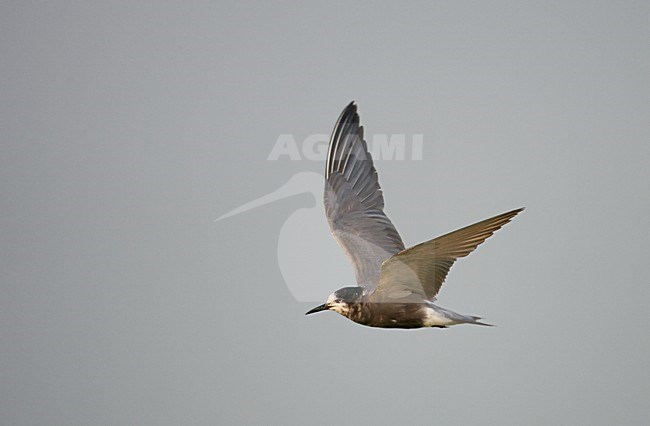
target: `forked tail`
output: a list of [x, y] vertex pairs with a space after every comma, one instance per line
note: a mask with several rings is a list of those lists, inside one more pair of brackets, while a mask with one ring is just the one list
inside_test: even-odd
[[493, 326], [493, 324], [486, 323], [479, 321], [483, 318], [476, 316], [471, 316], [468, 318], [472, 319], [466, 323], [479, 325], [486, 326]]

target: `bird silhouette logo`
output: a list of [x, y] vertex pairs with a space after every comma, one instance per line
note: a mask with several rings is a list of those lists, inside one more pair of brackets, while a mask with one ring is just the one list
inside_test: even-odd
[[[349, 278], [351, 271], [338, 247], [329, 235], [327, 223], [323, 220], [325, 212], [322, 194], [324, 175], [314, 172], [299, 172], [294, 175], [283, 185], [271, 192], [244, 204], [220, 216], [216, 221], [220, 221], [302, 194], [307, 194], [314, 200], [308, 205], [297, 209], [287, 217], [280, 229], [277, 248], [277, 262], [284, 281], [292, 296], [299, 302], [316, 302], [331, 290], [332, 283], [337, 279], [344, 280]], [[322, 261], [323, 258], [339, 259], [341, 270], [333, 270], [332, 265]]]

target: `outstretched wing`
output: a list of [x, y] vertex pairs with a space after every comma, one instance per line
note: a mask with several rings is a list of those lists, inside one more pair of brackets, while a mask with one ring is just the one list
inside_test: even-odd
[[351, 102], [343, 111], [338, 119], [332, 134], [328, 150], [325, 175], [325, 188], [324, 201], [326, 213], [332, 234], [351, 260], [355, 272], [357, 284], [372, 290], [378, 285], [381, 263], [396, 253], [404, 249], [404, 245], [397, 231], [383, 211], [384, 202], [376, 171], [366, 143], [363, 138], [363, 131], [355, 103]]
[[407, 299], [412, 295], [418, 295], [427, 299], [433, 299], [440, 289], [451, 267], [457, 259], [468, 255], [479, 245], [524, 209], [520, 208], [477, 223], [425, 242], [400, 252], [382, 264], [380, 281], [374, 297], [384, 300]]

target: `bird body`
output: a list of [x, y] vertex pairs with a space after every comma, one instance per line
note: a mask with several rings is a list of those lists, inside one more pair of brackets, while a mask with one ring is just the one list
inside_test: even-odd
[[372, 297], [364, 297], [362, 287], [346, 287], [332, 294], [326, 303], [313, 309], [308, 313], [312, 313], [324, 310], [332, 310], [360, 324], [373, 327], [388, 328], [410, 328], [433, 327], [444, 328], [448, 326], [463, 323], [467, 323], [483, 325], [489, 325], [478, 321], [480, 317], [462, 315], [436, 305], [429, 301], [397, 302], [389, 303], [375, 302]]
[[458, 258], [467, 256], [480, 244], [524, 209], [522, 208], [498, 215], [409, 248], [405, 247], [393, 224], [383, 212], [384, 202], [376, 171], [364, 140], [356, 105], [353, 101], [343, 110], [336, 124], [329, 144], [325, 177], [325, 210], [332, 234], [351, 260], [358, 286], [341, 288], [330, 295], [327, 302], [311, 310], [307, 314], [328, 310], [332, 310], [360, 324], [373, 327], [394, 328], [446, 327], [462, 323], [488, 325], [479, 321], [480, 317], [458, 314], [433, 303], [451, 267]]

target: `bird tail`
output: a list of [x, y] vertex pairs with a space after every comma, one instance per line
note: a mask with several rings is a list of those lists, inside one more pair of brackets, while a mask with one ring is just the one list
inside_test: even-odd
[[466, 323], [479, 325], [486, 326], [493, 326], [493, 324], [486, 323], [479, 321], [483, 318], [476, 316], [469, 316], [469, 317], [471, 320]]
[[433, 304], [432, 302], [428, 305], [440, 315], [447, 319], [449, 323], [445, 325], [466, 324], [473, 324], [485, 326], [492, 326], [492, 324], [485, 323], [480, 321], [482, 318], [478, 316], [474, 316], [461, 314], [441, 307]]

